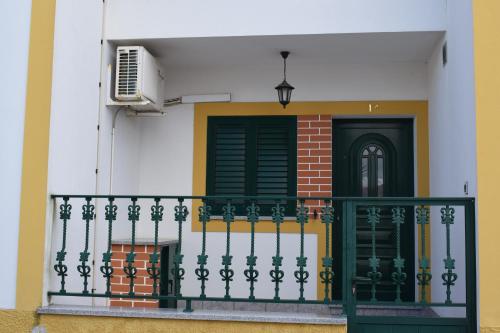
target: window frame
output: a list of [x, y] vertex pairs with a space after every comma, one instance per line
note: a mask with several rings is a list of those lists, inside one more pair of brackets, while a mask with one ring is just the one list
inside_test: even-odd
[[[288, 173], [287, 192], [286, 196], [293, 197], [297, 196], [297, 116], [290, 116], [211, 116], [207, 117], [207, 145], [206, 149], [207, 153], [206, 174], [206, 196], [215, 195], [215, 176], [216, 168], [215, 164], [216, 160], [215, 156], [216, 150], [215, 143], [217, 126], [234, 124], [243, 125], [246, 129], [247, 139], [245, 143], [245, 195], [249, 196], [257, 195], [256, 182], [257, 184], [257, 169], [258, 165], [257, 152], [257, 131], [259, 126], [271, 126], [276, 125], [280, 127], [286, 126], [288, 129]], [[296, 202], [287, 202], [285, 209], [285, 216], [295, 216]], [[239, 208], [236, 213], [238, 215], [246, 215]], [[220, 212], [213, 212], [218, 215]], [[266, 217], [271, 214], [265, 214]]]

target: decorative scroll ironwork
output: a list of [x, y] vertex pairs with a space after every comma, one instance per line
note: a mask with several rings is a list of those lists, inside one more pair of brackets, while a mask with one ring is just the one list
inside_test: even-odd
[[441, 209], [441, 223], [446, 225], [446, 250], [447, 252], [446, 259], [443, 259], [446, 272], [442, 274], [443, 283], [446, 287], [446, 296], [445, 304], [452, 304], [451, 295], [451, 286], [454, 286], [458, 276], [457, 274], [452, 271], [455, 269], [455, 260], [451, 256], [451, 251], [450, 247], [451, 245], [450, 228], [452, 224], [454, 224], [455, 213], [455, 209], [447, 205], [447, 206]]
[[175, 219], [178, 223], [178, 242], [173, 260], [174, 264], [173, 273], [176, 281], [175, 286], [175, 294], [180, 297], [182, 296], [181, 291], [181, 282], [184, 278], [185, 273], [185, 269], [181, 267], [183, 260], [184, 255], [182, 253], [182, 226], [185, 221], [188, 214], [188, 208], [183, 204], [184, 198], [178, 198], [178, 204], [175, 208]]
[[91, 267], [87, 265], [89, 258], [90, 253], [89, 251], [89, 231], [90, 221], [94, 220], [94, 216], [95, 206], [91, 204], [92, 197], [85, 197], [86, 203], [82, 207], [82, 218], [85, 222], [85, 242], [84, 251], [80, 252], [80, 256], [79, 260], [82, 264], [77, 266], [77, 270], [83, 278], [83, 289], [82, 294], [89, 294], [88, 287], [88, 279], [90, 276]]
[[[464, 247], [465, 274], [472, 283], [475, 275], [474, 236], [474, 200], [469, 198], [345, 198], [247, 197], [235, 197], [119, 196], [121, 200], [129, 197], [129, 202], [121, 201], [128, 210], [128, 220], [131, 224], [131, 247], [126, 254], [124, 267], [115, 265], [114, 250], [111, 242], [117, 216], [117, 197], [96, 195], [53, 195], [58, 200], [54, 220], [59, 227], [53, 266], [58, 275], [56, 288], [48, 292], [48, 296], [116, 298], [170, 301], [186, 301], [185, 311], [192, 311], [192, 301], [269, 302], [303, 304], [341, 304], [348, 315], [358, 307], [366, 305], [393, 306], [467, 308], [467, 317], [474, 315], [475, 303], [475, 291], [469, 288], [474, 283], [466, 284], [466, 300], [461, 303], [451, 299], [459, 276], [451, 246], [453, 228], [458, 227], [455, 222], [456, 207], [464, 207], [464, 224], [466, 237]], [[201, 200], [202, 206], [198, 210], [202, 236], [197, 264], [189, 273], [198, 278], [201, 285], [201, 294], [181, 296], [180, 282], [175, 286], [175, 293], [160, 294], [160, 273], [165, 273], [170, 278], [170, 271], [160, 271], [159, 223], [163, 220], [164, 200], [169, 200], [175, 208], [175, 219], [179, 234], [179, 246], [175, 249], [172, 278], [178, 282], [185, 276], [182, 266], [182, 232], [188, 213], [185, 203], [188, 199]], [[209, 203], [223, 201], [223, 222], [226, 227], [226, 247], [222, 257], [222, 264], [217, 270], [222, 278], [217, 284], [225, 285], [226, 291], [209, 297], [207, 290], [210, 275], [208, 268], [209, 240], [207, 236], [208, 224], [212, 218]], [[262, 269], [257, 270], [257, 225], [262, 219], [258, 201], [271, 202], [272, 220], [275, 226], [276, 250], [265, 254], [273, 259], [268, 272], [275, 292], [258, 297], [258, 278], [262, 279]], [[427, 249], [425, 245], [429, 238], [430, 210], [431, 205], [441, 210], [442, 236], [439, 240], [446, 241], [446, 253], [440, 274], [443, 287], [443, 301], [429, 302], [429, 285], [432, 278]], [[231, 256], [231, 229], [235, 229], [234, 225], [236, 206], [234, 200], [249, 204], [246, 208], [249, 246], [242, 277], [249, 283], [248, 296], [238, 297], [232, 292], [235, 287], [233, 280], [237, 271], [232, 265], [236, 257]], [[137, 265], [137, 245], [136, 230], [140, 217], [143, 200], [151, 200], [151, 220], [154, 224], [154, 247], [149, 250], [148, 281], [154, 285], [151, 294], [143, 295], [136, 291], [141, 271]], [[318, 200], [322, 205], [322, 209], [318, 209], [324, 229], [325, 240], [320, 257], [322, 264], [317, 272], [308, 270], [305, 252], [305, 233], [312, 219], [306, 206], [308, 200]], [[342, 236], [344, 240], [343, 274], [342, 300], [333, 298], [333, 284], [332, 234], [338, 212], [333, 209], [334, 204], [342, 204], [342, 220], [345, 225]], [[410, 279], [408, 260], [404, 255], [404, 230], [414, 206], [418, 233], [418, 271], [410, 277], [418, 281], [419, 287], [417, 299], [404, 297], [406, 288], [413, 289], [413, 283]], [[90, 229], [94, 220], [98, 199], [104, 201], [107, 245], [97, 272], [94, 268]], [[389, 274], [382, 269], [379, 235], [384, 214], [390, 211], [394, 234], [394, 256], [390, 258]], [[296, 266], [290, 275], [284, 273], [285, 256], [281, 250], [281, 230], [290, 231], [295, 228], [300, 233], [299, 242], [286, 244], [295, 246]], [[362, 276], [358, 276], [360, 256], [356, 254], [358, 212], [362, 208], [364, 212], [362, 218], [368, 218], [368, 223], [362, 220], [368, 231], [368, 249], [367, 272], [362, 267]], [[70, 199], [81, 200], [82, 218], [85, 235], [71, 237], [71, 210]], [[285, 201], [297, 200], [296, 225], [282, 225], [285, 219]], [[306, 299], [308, 284], [314, 272], [320, 280], [321, 298]], [[114, 274], [123, 268], [128, 278], [125, 292], [109, 287]], [[76, 291], [68, 290], [68, 272], [79, 274], [84, 284], [76, 286]], [[106, 282], [106, 288], [98, 293], [91, 289], [91, 279], [96, 277]], [[80, 240], [81, 247], [76, 253], [69, 252], [69, 241]], [[356, 283], [366, 283], [363, 295], [356, 299], [355, 294]], [[388, 288], [383, 298], [381, 284], [386, 282], [392, 283], [392, 293]], [[293, 279], [291, 291], [284, 288], [285, 278]], [[69, 254], [74, 254], [76, 261], [80, 252], [79, 261], [70, 266]], [[298, 291], [294, 299], [290, 298], [292, 290]], [[349, 284], [350, 279], [353, 283], [352, 294]]]
[[401, 226], [405, 221], [405, 209], [400, 207], [392, 208], [392, 223], [396, 225], [396, 249], [397, 251], [396, 258], [393, 259], [394, 269], [395, 270], [391, 275], [393, 282], [396, 286], [396, 302], [401, 302], [401, 286], [405, 284], [405, 281], [408, 275], [404, 272], [405, 264], [405, 259], [401, 257]]
[[136, 203], [138, 198], [131, 198], [132, 204], [128, 206], [128, 219], [131, 223], [131, 247], [129, 252], [126, 257], [127, 266], [124, 267], [124, 272], [129, 280], [129, 295], [134, 296], [134, 282], [137, 273], [137, 269], [134, 265], [135, 257], [136, 256], [135, 249], [135, 235], [136, 223], [139, 219], [140, 213], [140, 207]]
[[155, 204], [151, 208], [151, 219], [154, 224], [154, 245], [153, 252], [149, 256], [149, 260], [150, 266], [146, 268], [149, 276], [153, 281], [152, 289], [153, 289], [152, 293], [153, 297], [158, 295], [158, 281], [160, 277], [160, 269], [158, 266], [159, 259], [158, 248], [158, 228], [159, 224], [163, 219], [163, 215], [164, 207], [160, 203], [160, 198], [154, 198]]
[[249, 300], [255, 300], [254, 291], [254, 285], [256, 281], [259, 274], [258, 270], [255, 269], [257, 258], [255, 255], [255, 223], [259, 222], [259, 217], [260, 207], [256, 206], [253, 200], [251, 204], [247, 209], [247, 220], [250, 224], [251, 228], [251, 236], [250, 255], [246, 257], [247, 261], [246, 264], [249, 268], [244, 270], [244, 274], [247, 282], [250, 282], [250, 291]]
[[230, 267], [232, 264], [232, 260], [233, 256], [230, 255], [230, 233], [231, 223], [234, 223], [235, 207], [231, 204], [231, 200], [228, 200], [226, 204], [223, 207], [223, 220], [226, 225], [226, 253], [222, 257], [222, 265], [225, 267], [219, 271], [223, 281], [225, 282], [225, 294], [224, 299], [230, 299], [230, 282], [233, 281], [234, 271]]
[[280, 254], [280, 226], [284, 219], [284, 208], [280, 204], [278, 200], [275, 205], [272, 209], [272, 221], [276, 226], [276, 255], [272, 257], [272, 264], [274, 269], [270, 271], [270, 275], [272, 280], [275, 284], [275, 291], [274, 300], [276, 301], [280, 300], [279, 293], [280, 288], [278, 284], [283, 283], [284, 271], [280, 269], [282, 262], [283, 258]]
[[367, 209], [368, 217], [368, 223], [371, 227], [371, 256], [368, 260], [368, 264], [371, 270], [366, 274], [371, 281], [371, 301], [377, 301], [376, 296], [376, 286], [382, 278], [382, 273], [378, 271], [380, 264], [380, 259], [376, 255], [376, 225], [380, 223], [380, 208], [371, 207]]
[[115, 220], [117, 215], [117, 205], [114, 204], [114, 197], [108, 197], [108, 204], [105, 208], [105, 218], [108, 222], [108, 239], [107, 252], [103, 253], [103, 257], [102, 262], [104, 263], [100, 268], [101, 272], [106, 279], [106, 295], [111, 295], [111, 278], [113, 275], [114, 270], [111, 265], [112, 251], [112, 225]]
[[309, 209], [304, 206], [306, 200], [300, 200], [299, 208], [297, 206], [296, 217], [296, 222], [300, 224], [300, 256], [296, 257], [298, 270], [295, 271], [294, 274], [297, 283], [299, 283], [299, 301], [305, 301], [304, 294], [304, 284], [306, 283], [309, 276], [309, 272], [305, 270], [307, 263], [307, 257], [304, 256], [304, 226], [308, 221]]
[[324, 303], [328, 303], [329, 301], [330, 286], [333, 280], [334, 275], [333, 270], [333, 260], [330, 254], [330, 226], [334, 220], [334, 209], [331, 205], [331, 203], [329, 200], [325, 200], [325, 206], [321, 210], [321, 220], [324, 225], [325, 223], [325, 256], [322, 260], [323, 271], [319, 273], [321, 280], [324, 285]]
[[60, 205], [60, 212], [59, 217], [63, 222], [63, 232], [61, 250], [57, 252], [56, 258], [57, 264], [54, 265], [54, 269], [60, 277], [61, 281], [60, 293], [66, 293], [65, 286], [65, 278], [67, 275], [68, 268], [64, 263], [67, 252], [66, 251], [67, 224], [71, 217], [71, 213], [72, 205], [68, 203], [70, 197], [63, 197], [63, 204]]
[[420, 235], [421, 243], [420, 245], [421, 253], [419, 261], [419, 267], [420, 271], [417, 275], [418, 284], [421, 286], [420, 290], [421, 298], [420, 302], [424, 303], [427, 302], [426, 297], [426, 293], [427, 285], [429, 285], [432, 278], [432, 275], [429, 270], [430, 270], [429, 258], [426, 255], [426, 225], [429, 224], [429, 208], [421, 206], [416, 209], [417, 220], [417, 224], [420, 225]]
[[210, 221], [211, 207], [207, 205], [205, 200], [203, 200], [203, 205], [199, 207], [199, 220], [202, 224], [202, 248], [201, 253], [198, 257], [197, 263], [199, 266], [199, 268], [195, 269], [195, 274], [197, 275], [197, 279], [201, 282], [201, 289], [200, 298], [204, 299], [206, 298], [205, 289], [206, 288], [205, 284], [208, 279], [209, 271], [206, 267], [207, 263], [208, 255], [206, 255], [206, 224]]

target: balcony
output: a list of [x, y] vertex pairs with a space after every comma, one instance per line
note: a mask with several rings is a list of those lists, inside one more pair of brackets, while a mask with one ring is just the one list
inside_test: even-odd
[[[398, 317], [402, 320], [424, 320], [428, 324], [466, 327], [475, 321], [474, 200], [469, 198], [383, 198], [200, 196], [138, 196], [54, 195], [55, 210], [51, 250], [49, 304], [40, 309], [40, 313], [75, 313], [104, 316], [145, 316], [157, 318], [250, 321], [274, 321], [333, 324], [348, 320], [360, 326], [371, 318]], [[140, 224], [149, 224], [150, 238], [137, 237], [137, 229]], [[96, 223], [106, 227], [106, 235], [98, 235], [93, 239]], [[125, 239], [116, 238], [114, 232], [121, 228], [129, 233]]]

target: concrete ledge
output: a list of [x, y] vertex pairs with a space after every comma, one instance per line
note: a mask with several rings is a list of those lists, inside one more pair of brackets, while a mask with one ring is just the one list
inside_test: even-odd
[[61, 315], [84, 316], [134, 318], [170, 319], [185, 320], [220, 321], [247, 322], [274, 323], [303, 324], [338, 325], [346, 325], [347, 321], [346, 316], [337, 316], [309, 313], [292, 313], [270, 312], [246, 311], [197, 310], [190, 313], [186, 313], [179, 309], [134, 308], [77, 306], [67, 305], [53, 305], [45, 307], [41, 307], [36, 312], [41, 315]]
[[[210, 311], [215, 310], [228, 312], [233, 311], [268, 312], [295, 313], [312, 313], [316, 315], [321, 315], [339, 317], [342, 313], [342, 307], [339, 305], [315, 304], [274, 303], [260, 303], [221, 301], [202, 301], [198, 300], [196, 301], [192, 301], [192, 308], [195, 310], [208, 310]], [[181, 309], [185, 309], [185, 301], [177, 301], [177, 308]]]
[[[164, 246], [168, 245], [177, 244], [179, 240], [172, 238], [159, 238], [158, 241], [158, 246]], [[152, 238], [136, 238], [135, 241], [135, 245], [154, 245], [154, 239]], [[112, 240], [112, 244], [117, 244], [130, 245], [131, 243], [131, 239], [127, 238], [128, 239], [118, 239]]]

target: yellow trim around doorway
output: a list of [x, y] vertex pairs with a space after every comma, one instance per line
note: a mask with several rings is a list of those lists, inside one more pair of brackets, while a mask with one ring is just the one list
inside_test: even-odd
[[[416, 161], [416, 176], [417, 180], [416, 195], [420, 197], [427, 197], [429, 193], [429, 146], [428, 123], [428, 106], [426, 101], [345, 101], [341, 102], [295, 102], [290, 104], [284, 110], [279, 103], [265, 102], [222, 103], [199, 104], [195, 105], [194, 122], [193, 195], [206, 195], [207, 120], [209, 116], [244, 116], [307, 115], [330, 115], [334, 118], [377, 117], [402, 117], [415, 118]], [[317, 262], [318, 278], [321, 268], [321, 259], [325, 254], [324, 227], [319, 220], [313, 220], [306, 224], [305, 233], [317, 235]], [[256, 233], [270, 233], [275, 232], [275, 225], [270, 221], [261, 221], [256, 226]], [[230, 227], [233, 232], [250, 233], [250, 227], [246, 220], [238, 220]], [[225, 232], [227, 226], [220, 220], [213, 220], [207, 226], [207, 232]], [[296, 223], [284, 223], [281, 227], [282, 233], [299, 233], [299, 228]], [[324, 293], [323, 288], [318, 281], [317, 288], [317, 296], [320, 300]], [[192, 223], [192, 232], [201, 232], [201, 223]], [[200, 200], [194, 200], [192, 206], [192, 212], [196, 212], [201, 204]], [[426, 246], [430, 253], [430, 237], [426, 237], [427, 242]]]
[[475, 0], [473, 4], [475, 81], [476, 101], [476, 138], [477, 174], [477, 213], [478, 283], [478, 308], [480, 332], [500, 332], [500, 290], [498, 286], [499, 269], [497, 264], [499, 251], [498, 238], [500, 231], [497, 208], [498, 202], [500, 183], [498, 175], [498, 167], [500, 163], [500, 150], [499, 146], [500, 136], [499, 126], [500, 120], [500, 113], [498, 109], [498, 90], [500, 86], [500, 68], [498, 57], [500, 50], [500, 24], [498, 20], [498, 14], [500, 10], [500, 1], [482, 0]]
[[32, 1], [29, 53], [23, 151], [21, 198], [19, 229], [18, 260], [16, 294], [16, 310], [35, 311], [42, 302], [45, 244], [45, 230], [47, 195], [48, 159], [53, 55], [55, 12], [56, 0], [47, 0], [43, 1]]

